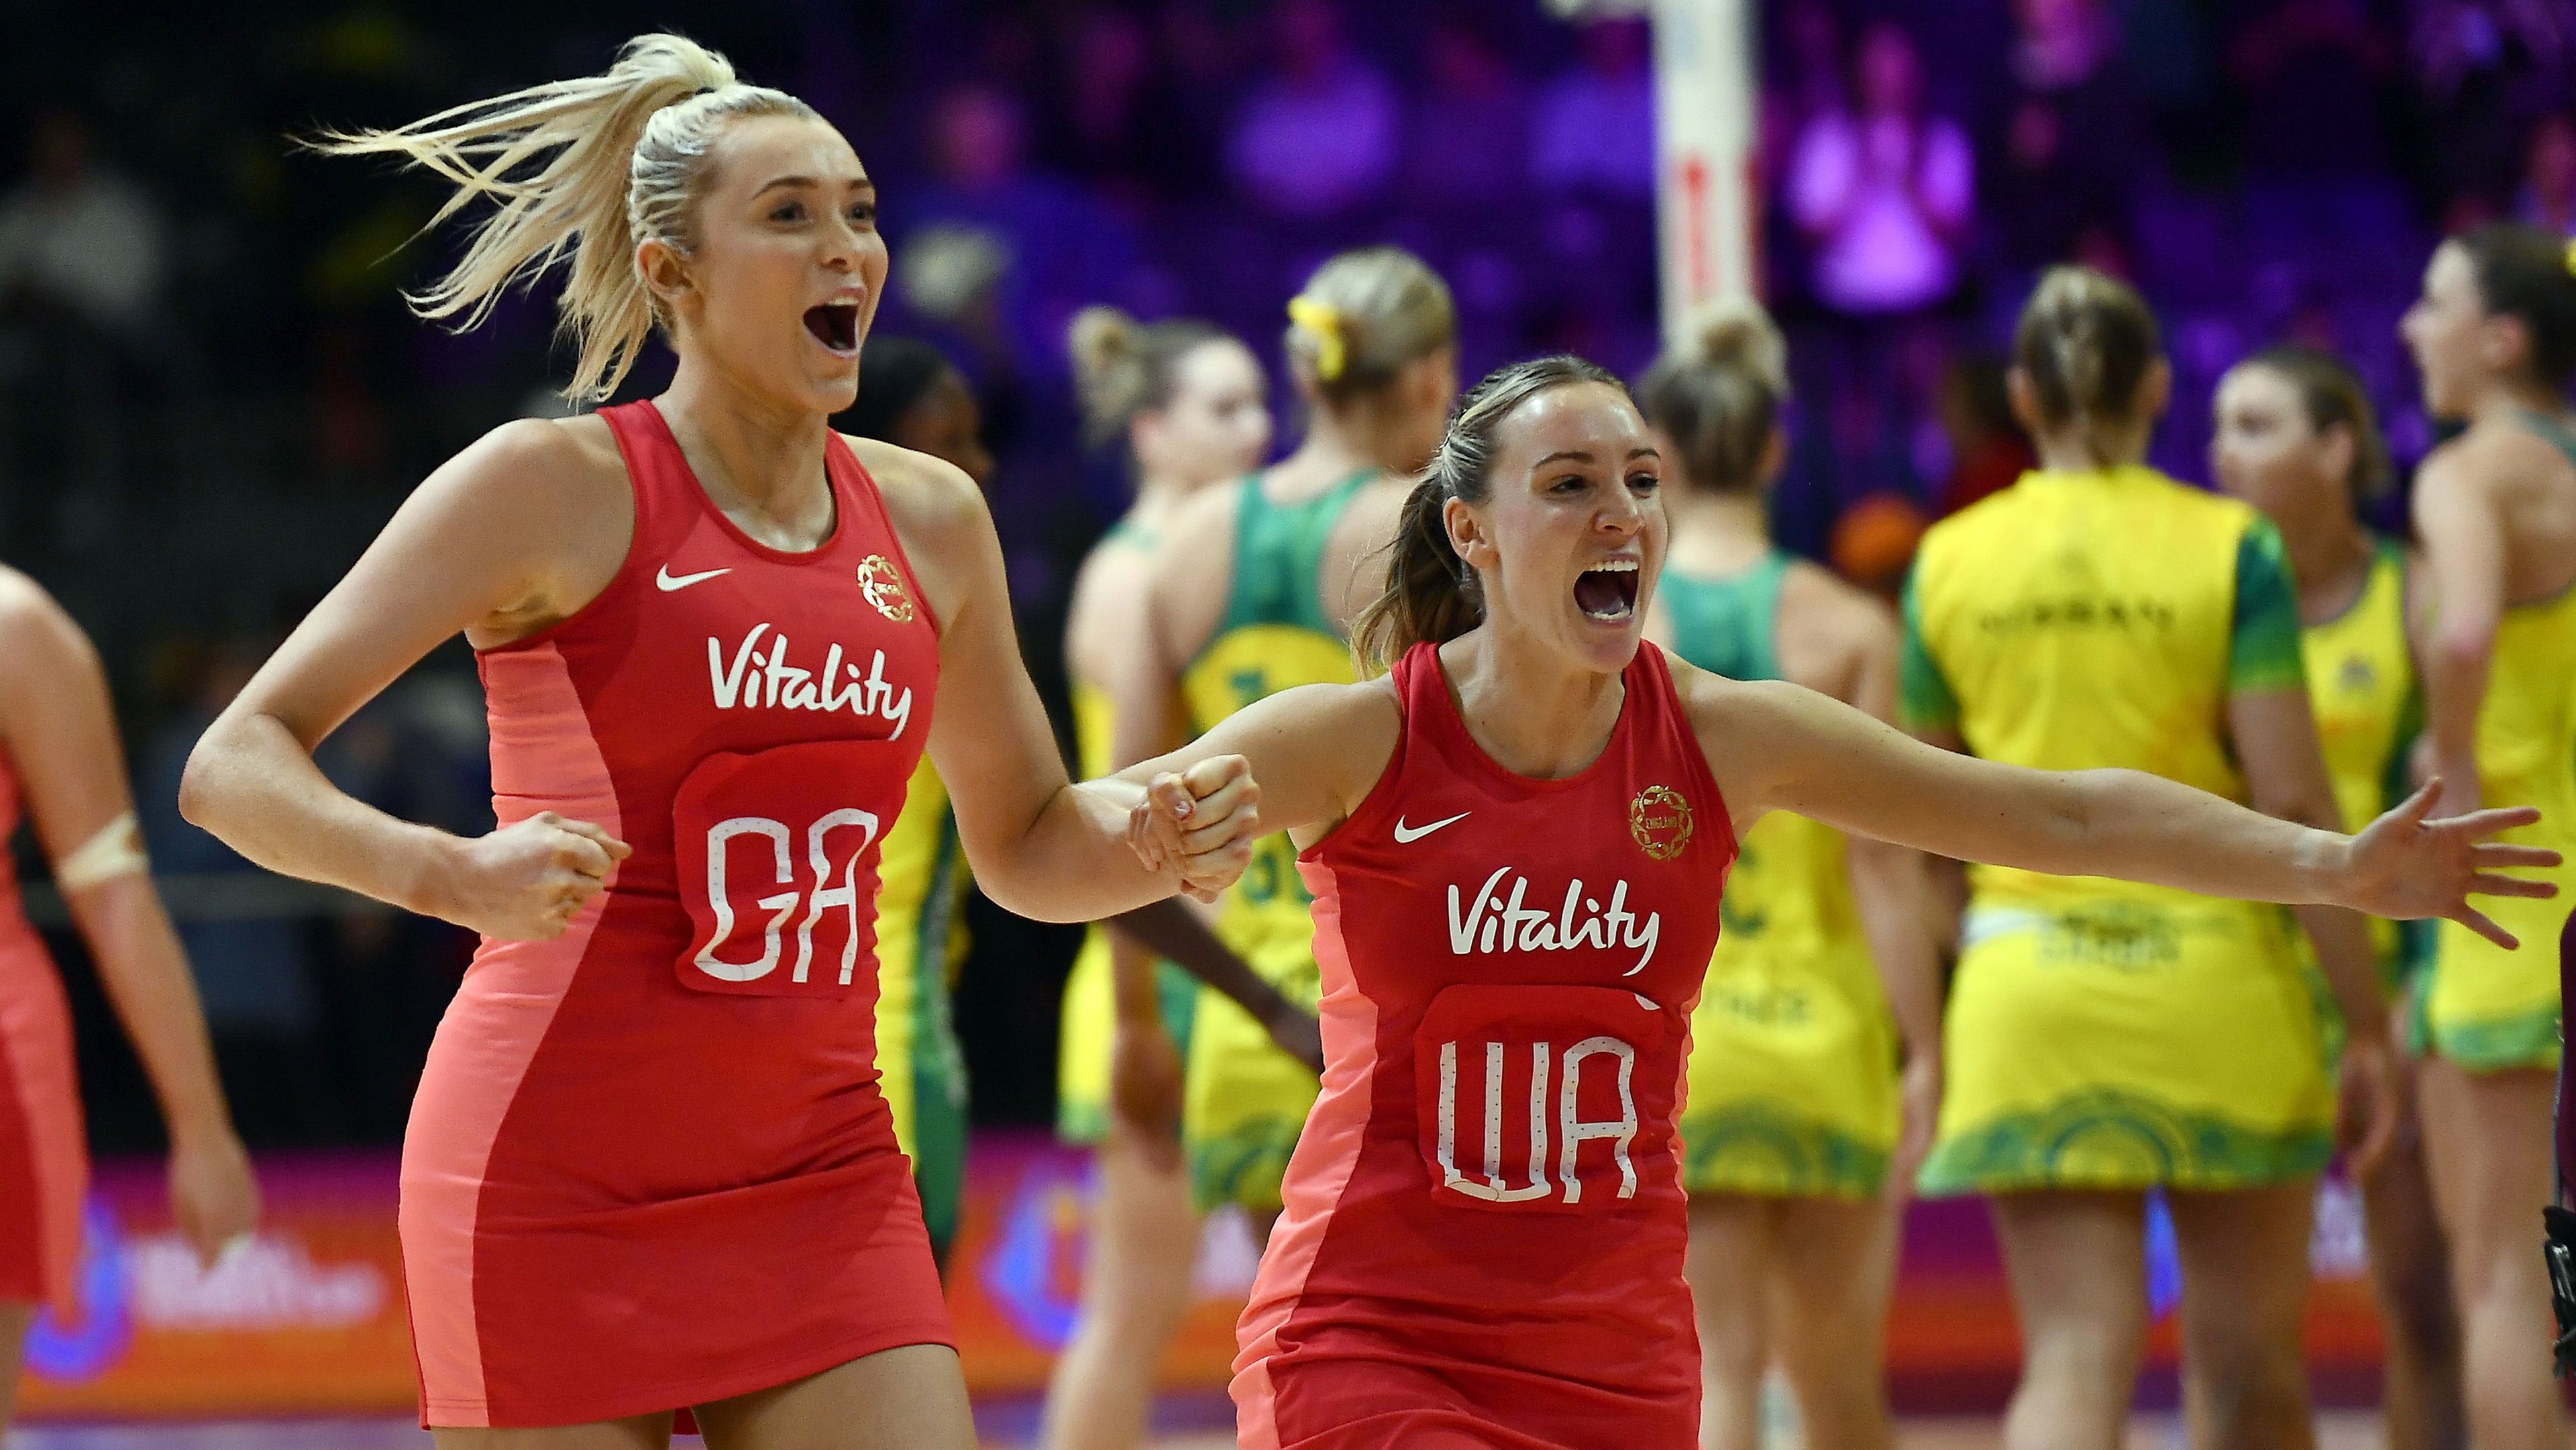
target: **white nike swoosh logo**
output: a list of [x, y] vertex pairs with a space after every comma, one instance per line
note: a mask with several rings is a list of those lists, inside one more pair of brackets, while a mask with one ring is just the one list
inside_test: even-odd
[[1463, 811], [1453, 816], [1417, 827], [1408, 827], [1400, 816], [1392, 831], [1394, 839], [1399, 843], [1408, 844], [1456, 822], [1472, 812]]
[[655, 581], [658, 589], [665, 592], [675, 591], [730, 572], [729, 567], [715, 569], [673, 577], [665, 563], [658, 572]]

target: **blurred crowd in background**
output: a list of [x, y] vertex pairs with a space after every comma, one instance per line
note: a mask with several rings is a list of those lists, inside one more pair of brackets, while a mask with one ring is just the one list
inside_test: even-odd
[[[798, 92], [847, 130], [882, 187], [894, 282], [875, 326], [940, 345], [975, 384], [998, 469], [991, 488], [1032, 671], [1060, 710], [1062, 608], [1073, 565], [1124, 504], [1118, 463], [1082, 449], [1062, 337], [1085, 303], [1211, 317], [1275, 360], [1283, 300], [1334, 249], [1393, 240], [1431, 260], [1457, 292], [1465, 375], [1541, 350], [1574, 350], [1633, 377], [1656, 348], [1652, 40], [1641, 20], [1559, 21], [1531, 0], [749, 0], [718, 5], [268, 4], [223, 23], [147, 0], [139, 6], [10, 5], [0, 135], [18, 138], [0, 193], [0, 556], [52, 588], [99, 642], [118, 690], [149, 844], [179, 913], [244, 1131], [256, 1148], [395, 1140], [420, 1057], [472, 945], [456, 930], [269, 884], [175, 813], [176, 775], [194, 736], [431, 466], [498, 421], [562, 408], [548, 302], [519, 297], [465, 336], [418, 324], [399, 297], [447, 257], [445, 238], [415, 238], [441, 192], [419, 179], [296, 153], [288, 138], [321, 124], [392, 124], [469, 97], [604, 66], [618, 40], [651, 21], [724, 49], [749, 78]], [[1892, 593], [1923, 524], [2009, 482], [2029, 459], [2005, 408], [2000, 356], [2010, 317], [2040, 267], [2077, 258], [2136, 281], [2163, 315], [2178, 381], [2155, 461], [2197, 479], [2216, 377], [2253, 347], [2292, 338], [2348, 355], [2373, 389], [2402, 466], [2432, 443], [2394, 327], [2439, 234], [2504, 215], [2576, 232], [2576, 0], [1761, 0], [1758, 179], [1765, 288], [1792, 342], [1796, 445], [1774, 505], [1782, 542]], [[490, 824], [479, 689], [458, 643], [350, 723], [324, 751], [334, 778], [395, 813], [470, 832]], [[979, 907], [959, 1013], [985, 1121], [1048, 1116], [1057, 993], [1074, 938]], [[55, 937], [72, 978], [94, 1141], [109, 1149], [152, 1142], [151, 1105], [67, 933]], [[647, 360], [626, 394], [655, 391], [669, 364]]]

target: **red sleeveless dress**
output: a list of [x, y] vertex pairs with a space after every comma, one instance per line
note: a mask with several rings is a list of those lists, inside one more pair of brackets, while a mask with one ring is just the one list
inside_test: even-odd
[[786, 553], [754, 542], [710, 503], [652, 403], [606, 408], [632, 487], [636, 527], [627, 559], [598, 599], [551, 629], [478, 656], [489, 712], [496, 813], [504, 824], [546, 810], [600, 824], [635, 848], [562, 936], [548, 942], [484, 942], [437, 1032], [411, 1114], [402, 1163], [401, 1229], [425, 1424], [446, 1427], [554, 1426], [674, 1409], [777, 1385], [898, 1344], [952, 1341], [912, 1179], [876, 1081], [873, 925], [879, 838], [895, 820], [928, 731], [937, 671], [937, 636], [874, 483], [836, 436], [826, 447], [835, 532], [818, 550]]
[[0, 1302], [41, 1302], [67, 1314], [75, 1308], [74, 1282], [88, 1169], [68, 1007], [59, 976], [40, 936], [25, 916], [7, 846], [20, 819], [20, 786], [12, 759], [0, 749]]
[[1691, 1014], [1719, 928], [1718, 905], [1735, 835], [1657, 648], [1645, 643], [1624, 673], [1624, 707], [1603, 756], [1568, 780], [1534, 780], [1506, 772], [1475, 744], [1460, 719], [1432, 645], [1415, 646], [1394, 670], [1405, 721], [1393, 758], [1365, 803], [1298, 863], [1313, 894], [1326, 1074], [1287, 1174], [1285, 1205], [1242, 1320], [1232, 1388], [1244, 1447], [1648, 1447], [1695, 1443], [1701, 1370], [1683, 1262], [1688, 1227], [1676, 1137]]

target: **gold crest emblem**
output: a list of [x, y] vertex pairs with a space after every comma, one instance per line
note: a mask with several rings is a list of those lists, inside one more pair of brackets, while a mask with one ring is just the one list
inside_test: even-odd
[[1665, 785], [1653, 785], [1640, 792], [1631, 804], [1630, 825], [1632, 836], [1640, 848], [1651, 858], [1658, 861], [1669, 861], [1679, 856], [1688, 844], [1695, 827], [1694, 815], [1688, 801], [1677, 791]]
[[856, 577], [865, 598], [881, 615], [898, 624], [909, 623], [915, 618], [915, 612], [900, 569], [883, 555], [871, 554], [856, 569]]

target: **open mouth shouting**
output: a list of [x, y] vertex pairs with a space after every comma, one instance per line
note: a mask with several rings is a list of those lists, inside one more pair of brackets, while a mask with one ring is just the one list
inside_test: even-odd
[[1603, 622], [1622, 622], [1634, 616], [1640, 584], [1639, 561], [1628, 558], [1613, 558], [1596, 563], [1578, 576], [1573, 592], [1576, 605], [1588, 618]]
[[803, 315], [804, 327], [835, 357], [855, 358], [859, 351], [860, 306], [856, 299], [837, 299], [808, 309]]

